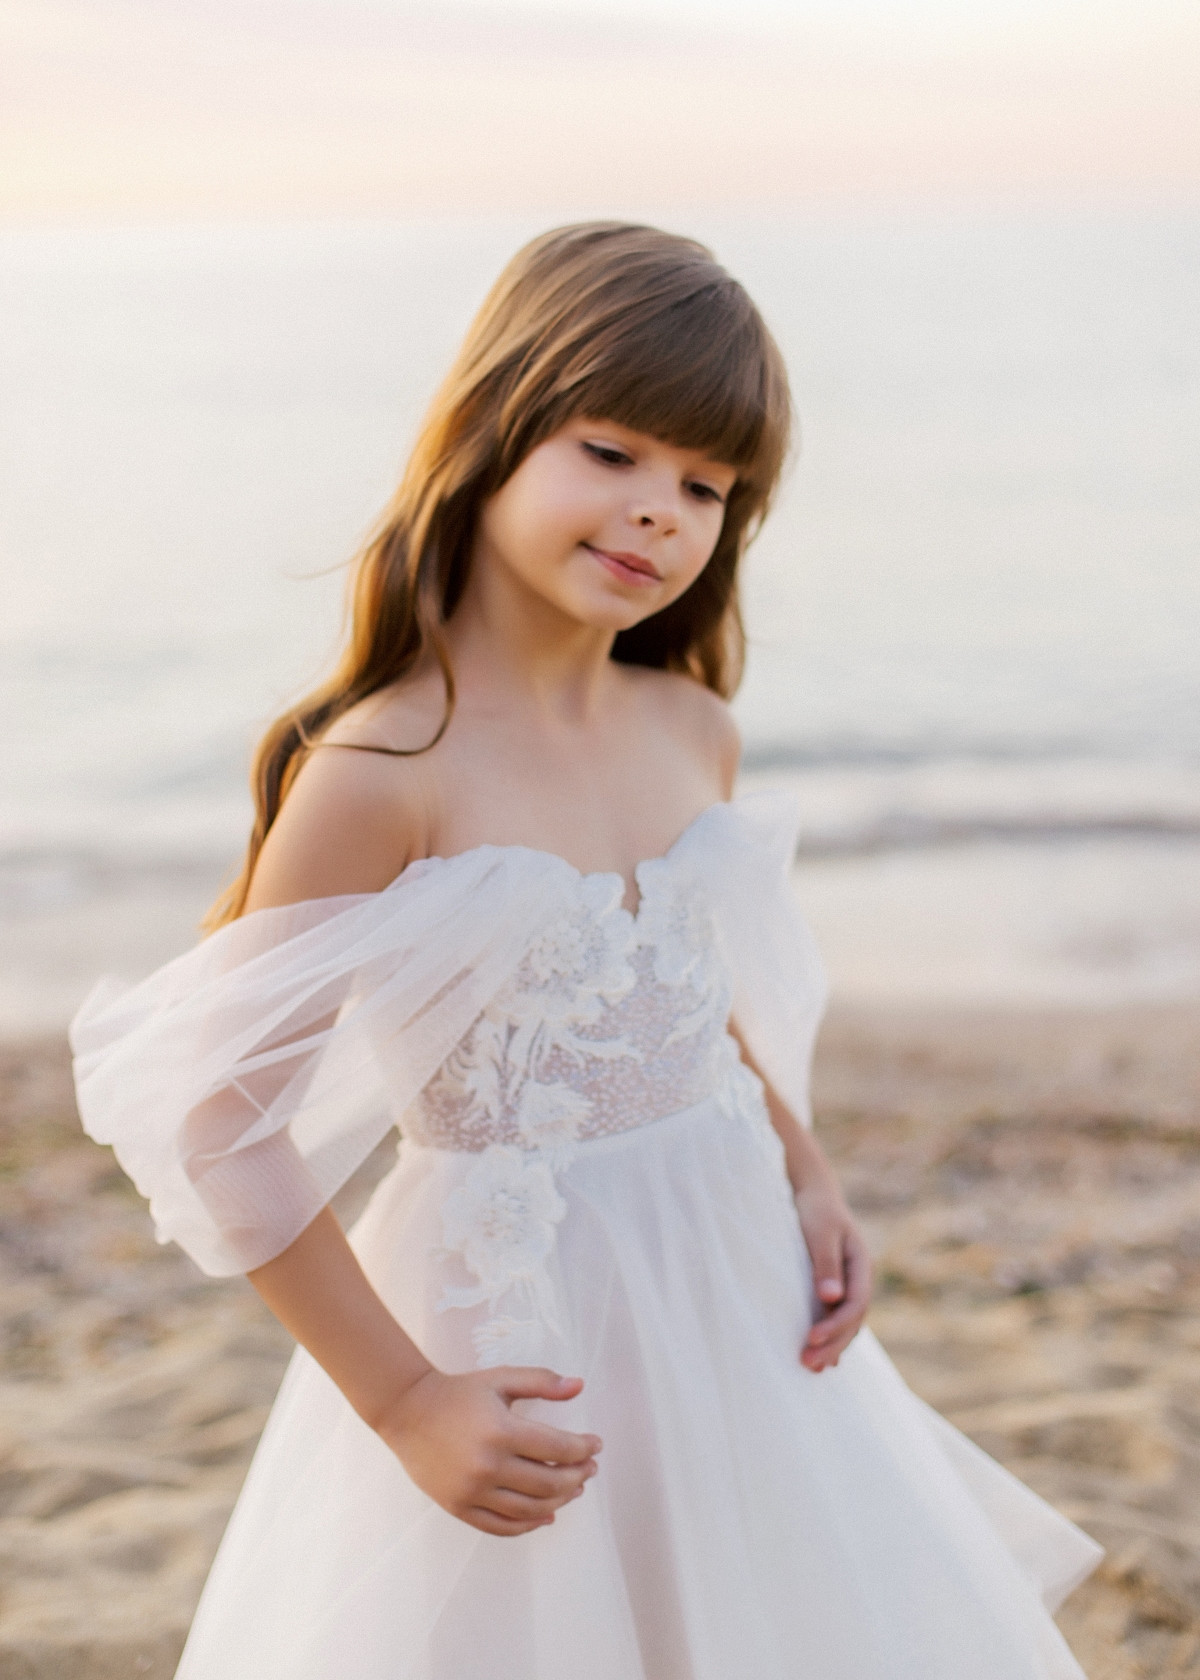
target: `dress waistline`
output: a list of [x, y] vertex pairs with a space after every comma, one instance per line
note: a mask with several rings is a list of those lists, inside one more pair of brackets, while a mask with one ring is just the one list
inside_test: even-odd
[[[731, 1118], [727, 1092], [728, 1081], [721, 1081], [708, 1095], [685, 1107], [651, 1119], [636, 1122], [623, 1129], [567, 1140], [561, 1154], [576, 1158], [582, 1150], [593, 1156], [627, 1144], [639, 1134], [650, 1133], [660, 1136], [667, 1132], [685, 1128], [715, 1106], [724, 1119]], [[417, 1150], [440, 1156], [451, 1156], [473, 1159], [497, 1146], [520, 1150], [529, 1156], [552, 1157], [560, 1152], [542, 1142], [523, 1142], [510, 1137], [486, 1141], [478, 1149], [466, 1150], [435, 1142], [427, 1142], [409, 1134], [401, 1133], [405, 1152]]]

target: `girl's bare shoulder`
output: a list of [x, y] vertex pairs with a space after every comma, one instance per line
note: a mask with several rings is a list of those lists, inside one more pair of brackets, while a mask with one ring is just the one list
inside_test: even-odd
[[387, 690], [358, 704], [336, 721], [306, 756], [266, 838], [255, 867], [246, 907], [247, 911], [310, 899], [383, 890], [414, 859], [428, 855], [429, 810], [431, 779], [424, 755], [402, 756], [433, 738], [441, 718], [415, 684], [413, 689]]
[[683, 674], [632, 666], [627, 668], [632, 679], [646, 698], [654, 702], [657, 724], [669, 737], [676, 748], [691, 756], [704, 771], [714, 777], [726, 798], [731, 794], [741, 755], [741, 736], [728, 703], [697, 680]]

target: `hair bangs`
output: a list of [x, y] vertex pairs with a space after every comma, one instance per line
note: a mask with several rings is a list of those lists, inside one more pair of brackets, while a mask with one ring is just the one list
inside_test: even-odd
[[707, 285], [662, 307], [629, 311], [593, 334], [585, 356], [589, 366], [570, 379], [545, 417], [547, 433], [580, 414], [604, 418], [737, 468], [741, 482], [765, 493], [778, 477], [788, 446], [790, 413], [786, 381], [778, 351], [741, 287], [731, 280], [722, 285]]

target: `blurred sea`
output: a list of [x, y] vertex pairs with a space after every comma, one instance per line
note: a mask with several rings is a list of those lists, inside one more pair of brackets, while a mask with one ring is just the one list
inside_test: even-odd
[[[1200, 994], [1200, 214], [859, 214], [790, 222], [682, 217], [749, 286], [778, 335], [791, 367], [803, 440], [783, 497], [747, 564], [750, 669], [737, 706], [747, 742], [747, 779], [794, 782], [805, 804], [799, 883], [842, 995], [913, 1001], [1096, 1003]], [[502, 221], [390, 225], [3, 232], [0, 246], [0, 1033], [60, 1026], [101, 968], [137, 974], [190, 942], [197, 916], [240, 852], [248, 820], [246, 766], [254, 738], [276, 708], [319, 675], [337, 635], [344, 561], [391, 489], [416, 422], [472, 311], [504, 258], [540, 224]]]

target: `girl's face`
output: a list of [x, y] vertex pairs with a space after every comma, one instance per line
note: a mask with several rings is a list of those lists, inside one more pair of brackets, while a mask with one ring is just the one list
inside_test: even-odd
[[662, 609], [683, 594], [704, 568], [720, 536], [727, 497], [736, 482], [737, 469], [606, 420], [576, 418], [534, 449], [506, 482], [481, 508], [471, 567], [500, 568], [576, 622], [616, 632]]

